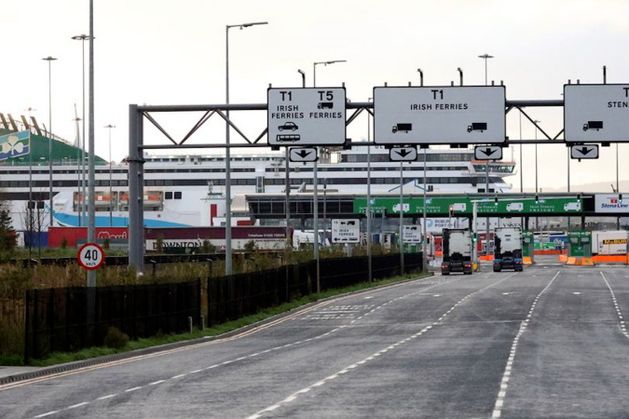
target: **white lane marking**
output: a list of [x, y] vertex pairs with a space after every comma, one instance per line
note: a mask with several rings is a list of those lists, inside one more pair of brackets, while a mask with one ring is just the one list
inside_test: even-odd
[[165, 382], [165, 380], [159, 380], [152, 382], [147, 385], [152, 386], [160, 384]]
[[529, 320], [533, 313], [535, 306], [540, 298], [549, 288], [559, 275], [561, 271], [558, 271], [540, 293], [536, 297], [525, 319], [521, 324], [512, 344], [509, 355], [502, 378], [500, 387], [492, 414], [492, 418], [501, 418], [502, 410], [506, 396], [508, 387], [508, 381], [512, 373], [513, 364], [516, 356], [518, 342], [523, 333], [525, 332], [529, 324]]
[[[263, 415], [295, 400], [302, 394], [316, 387], [319, 387], [347, 373], [352, 369], [356, 369], [360, 365], [362, 365], [386, 353], [402, 344], [419, 337], [431, 329], [438, 324], [439, 320], [423, 328], [418, 332], [394, 343], [386, 347], [355, 363], [350, 365], [335, 373], [309, 386], [299, 390], [291, 394], [281, 401], [265, 408], [247, 417], [247, 419], [258, 419]], [[457, 307], [474, 295], [498, 284], [514, 276], [514, 274], [504, 278], [489, 285], [473, 292], [462, 298], [447, 311], [442, 317], [446, 316]]]
[[[219, 364], [215, 364], [192, 372], [190, 373], [195, 373], [215, 368], [219, 366], [226, 365], [239, 361], [257, 356], [284, 348], [291, 347], [299, 343], [304, 343], [327, 336], [348, 326], [342, 325], [323, 334], [307, 339], [275, 347], [231, 360], [225, 361]], [[424, 288], [420, 291], [404, 295], [396, 298], [376, 307], [376, 309], [380, 308], [389, 303], [441, 285], [447, 284], [455, 281], [444, 281], [444, 284], [436, 284]], [[34, 382], [42, 381], [46, 379], [67, 375], [72, 375], [91, 370], [88, 368], [65, 374], [57, 374], [41, 380], [30, 380], [18, 386], [25, 385]], [[243, 337], [249, 335], [251, 331], [248, 331], [230, 338], [220, 339], [202, 344], [190, 346], [197, 347], [208, 344], [233, 340], [237, 337]], [[333, 301], [317, 305], [314, 307], [300, 312], [283, 319], [293, 318], [320, 307], [330, 305]], [[191, 347], [186, 347], [168, 351], [160, 352], [152, 355], [162, 355], [179, 351]], [[98, 369], [116, 365], [118, 364], [114, 362], [103, 364], [92, 369]], [[100, 397], [94, 400], [103, 400], [115, 397], [119, 394], [111, 394]], [[124, 390], [124, 394], [136, 391], [144, 386], [138, 386]], [[165, 382], [167, 380], [158, 380], [148, 384], [150, 386], [154, 386]], [[48, 416], [60, 412], [58, 410], [45, 413], [40, 417]], [[175, 379], [185, 377], [186, 373], [171, 377], [170, 379]], [[266, 325], [269, 326], [284, 322], [275, 320]], [[387, 289], [399, 286], [394, 285], [390, 287], [385, 287]], [[137, 360], [142, 357], [137, 357], [130, 360]], [[0, 390], [8, 389], [0, 386]], [[148, 354], [147, 358], [154, 357]], [[365, 317], [368, 313], [360, 317]], [[253, 330], [262, 330], [254, 328]], [[86, 404], [90, 402], [81, 402]], [[348, 297], [340, 297], [343, 299]]]
[[616, 295], [606, 277], [602, 271], [600, 271], [602, 278], [611, 294], [613, 304], [616, 311], [619, 322], [619, 326], [623, 335], [629, 340], [629, 333], [627, 330], [626, 325], [624, 319], [623, 313], [618, 303]]
[[374, 298], [373, 297], [373, 296], [368, 296], [363, 298], [367, 300], [368, 299]]
[[580, 295], [582, 293], [580, 292], [572, 292], [572, 294], [576, 295]]
[[502, 295], [508, 295], [511, 293], [509, 292], [503, 292]]
[[73, 409], [87, 405], [90, 402], [82, 402], [74, 405], [69, 406], [67, 409], [68, 410]]
[[58, 410], [55, 410], [47, 412], [46, 413], [35, 416], [34, 418], [41, 418], [56, 414], [56, 413], [60, 412]]

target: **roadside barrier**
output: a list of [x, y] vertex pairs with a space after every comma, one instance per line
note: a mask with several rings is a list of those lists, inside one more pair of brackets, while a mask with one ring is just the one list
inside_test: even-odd
[[[102, 346], [110, 327], [115, 327], [133, 339], [165, 334], [188, 332], [192, 326], [200, 327], [202, 315], [207, 314], [207, 324], [212, 325], [236, 319], [285, 302], [316, 292], [316, 266], [314, 260], [303, 263], [285, 266], [274, 269], [207, 279], [207, 293], [203, 292], [200, 280], [186, 282], [162, 284], [114, 286], [90, 288], [75, 287], [27, 290], [25, 295], [24, 314], [25, 333], [24, 358], [27, 363], [29, 359], [43, 358], [54, 352], [66, 352], [94, 346]], [[320, 259], [320, 290], [345, 287], [366, 281], [368, 274], [368, 256]], [[400, 254], [391, 254], [372, 257], [372, 271], [374, 280], [400, 275]], [[405, 253], [404, 257], [405, 273], [422, 271], [422, 253]], [[87, 321], [89, 305], [94, 308], [91, 322]], [[203, 308], [207, 300], [207, 313]]]

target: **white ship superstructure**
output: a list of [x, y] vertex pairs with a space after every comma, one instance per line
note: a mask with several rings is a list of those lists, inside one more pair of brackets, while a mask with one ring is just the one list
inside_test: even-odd
[[[225, 160], [223, 156], [214, 155], [200, 156], [155, 156], [145, 155], [144, 220], [147, 227], [221, 226], [225, 215]], [[323, 152], [318, 164], [319, 189], [320, 193], [367, 195], [367, 159], [371, 159], [371, 194], [376, 195], [399, 193], [400, 184], [400, 163], [390, 162], [388, 150], [383, 147], [372, 146], [368, 157], [367, 147], [356, 144], [349, 150]], [[403, 164], [404, 194], [423, 194], [424, 180], [424, 154], [426, 157], [426, 186], [429, 193], [485, 193], [485, 162], [473, 161], [473, 150], [463, 149], [419, 150], [417, 161]], [[27, 230], [32, 222], [38, 231], [45, 231], [49, 223], [48, 193], [50, 174], [47, 160], [40, 156], [3, 161], [0, 165], [0, 192], [5, 202], [9, 203], [14, 226], [19, 231]], [[234, 224], [248, 219], [245, 198], [246, 194], [285, 193], [286, 184], [284, 152], [280, 151], [255, 154], [232, 154], [231, 163], [232, 207]], [[73, 150], [53, 159], [53, 217], [55, 226], [87, 226], [86, 210], [81, 211], [81, 171], [76, 159], [77, 153]], [[96, 226], [113, 226], [124, 227], [128, 225], [128, 165], [124, 162], [110, 165], [101, 158], [96, 168]], [[290, 187], [292, 192], [313, 193], [313, 163], [290, 163]], [[514, 173], [514, 162], [490, 162], [489, 167], [489, 193], [508, 193], [512, 187], [503, 180]], [[55, 139], [55, 146], [69, 147], [67, 143]], [[27, 210], [29, 200], [34, 201], [31, 213]]]

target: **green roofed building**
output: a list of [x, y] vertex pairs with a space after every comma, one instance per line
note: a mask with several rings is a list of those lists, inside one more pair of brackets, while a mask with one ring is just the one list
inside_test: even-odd
[[[28, 166], [31, 162], [37, 165], [48, 164], [49, 154], [49, 139], [47, 136], [31, 133], [30, 139], [31, 149], [30, 155], [26, 155], [8, 159], [9, 160], [0, 161], [0, 165], [9, 166]], [[51, 159], [54, 166], [76, 164], [80, 161], [81, 149], [58, 138], [53, 138], [52, 143], [52, 148]], [[95, 156], [95, 165], [102, 165], [108, 164], [107, 161], [98, 156]], [[10, 134], [13, 130], [9, 130], [0, 128], [0, 136]], [[85, 155], [86, 162], [88, 154], [86, 150]]]

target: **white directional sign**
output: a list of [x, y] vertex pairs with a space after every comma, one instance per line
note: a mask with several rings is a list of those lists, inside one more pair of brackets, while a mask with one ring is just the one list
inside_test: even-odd
[[407, 244], [419, 244], [422, 242], [421, 233], [421, 227], [417, 225], [403, 225], [403, 242]]
[[105, 255], [103, 250], [98, 244], [94, 243], [86, 243], [77, 251], [77, 258], [79, 263], [84, 269], [89, 270], [96, 270], [103, 264], [105, 259]]
[[390, 161], [397, 162], [417, 161], [417, 151], [416, 147], [392, 147], [389, 153]]
[[346, 140], [346, 121], [345, 116], [346, 96], [344, 88], [269, 88], [267, 93], [268, 107], [267, 115], [268, 143], [273, 146], [315, 145], [343, 145]]
[[502, 147], [498, 146], [476, 146], [474, 149], [474, 156], [475, 160], [501, 160], [503, 157]]
[[360, 243], [360, 219], [332, 219], [332, 244], [343, 243]]
[[312, 147], [305, 147], [301, 148], [289, 148], [289, 160], [292, 162], [313, 162], [318, 160], [317, 148]]
[[505, 86], [467, 86], [453, 87], [374, 87], [374, 141], [379, 144], [501, 144], [506, 140], [505, 113]]
[[566, 142], [590, 142], [594, 141], [609, 142], [629, 142], [629, 84], [616, 84], [590, 85], [578, 84], [576, 85], [564, 85], [564, 125]]
[[583, 144], [581, 145], [575, 145], [571, 146], [571, 159], [598, 159], [599, 155], [599, 144]]

